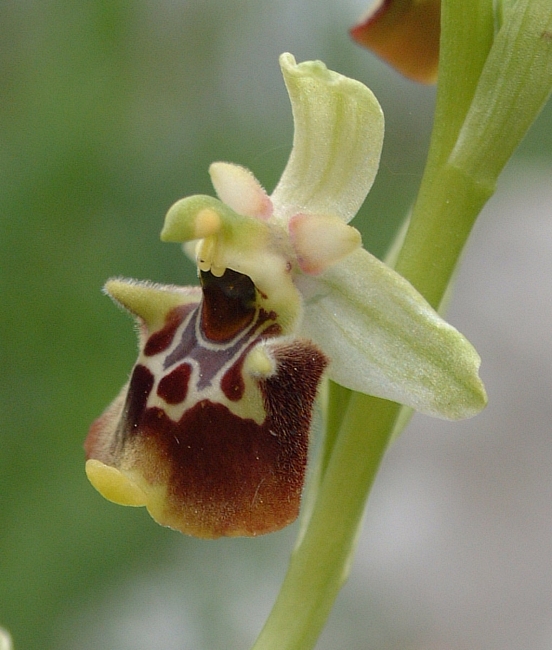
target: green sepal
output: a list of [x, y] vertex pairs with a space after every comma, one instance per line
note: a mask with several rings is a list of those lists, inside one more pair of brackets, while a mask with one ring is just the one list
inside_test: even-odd
[[333, 214], [348, 222], [355, 216], [371, 187], [378, 169], [384, 133], [384, 121], [382, 109], [372, 92], [361, 83], [329, 70], [321, 61], [309, 61], [297, 64], [293, 56], [287, 53], [280, 56], [280, 64], [292, 106], [294, 125], [293, 149], [283, 174], [271, 197], [277, 217], [287, 219], [300, 211], [315, 214]]
[[171, 285], [161, 285], [149, 282], [140, 282], [135, 280], [112, 278], [104, 284], [104, 290], [112, 299], [145, 322], [150, 333], [164, 326], [167, 315], [175, 308], [191, 302], [198, 302], [200, 298], [199, 293], [199, 288], [193, 287], [179, 287]]
[[306, 277], [300, 279], [306, 298], [305, 313], [301, 334], [315, 341], [331, 359], [328, 375], [334, 381], [352, 390], [401, 403], [427, 414], [453, 420], [472, 417], [486, 405], [486, 394], [478, 373], [481, 358], [463, 335], [443, 320], [427, 302], [408, 282], [389, 267], [361, 248], [351, 254], [345, 261], [335, 265], [319, 277], [316, 285]]

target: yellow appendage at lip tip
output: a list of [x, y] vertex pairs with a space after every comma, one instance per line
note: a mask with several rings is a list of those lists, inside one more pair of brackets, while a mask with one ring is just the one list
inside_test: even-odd
[[95, 459], [89, 459], [86, 463], [86, 473], [89, 480], [93, 486], [102, 496], [108, 500], [121, 505], [134, 506], [144, 506], [147, 502], [147, 498], [144, 492], [135, 483], [116, 468], [106, 465], [100, 461]]

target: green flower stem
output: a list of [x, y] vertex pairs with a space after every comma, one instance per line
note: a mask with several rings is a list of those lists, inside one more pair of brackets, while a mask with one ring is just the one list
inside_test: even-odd
[[299, 531], [296, 544], [298, 547], [307, 529], [316, 503], [318, 493], [333, 452], [344, 417], [350, 402], [350, 399], [354, 392], [328, 379], [327, 386], [327, 392], [322, 400], [325, 412], [324, 433], [321, 448], [316, 454], [302, 501]]
[[324, 438], [324, 446], [323, 453], [320, 454], [321, 462], [321, 475], [324, 475], [332, 455], [334, 447], [336, 441], [353, 392], [346, 388], [334, 382], [329, 381], [328, 393], [328, 405], [326, 415], [326, 424]]
[[437, 100], [430, 149], [424, 175], [429, 177], [435, 169], [445, 163], [456, 142], [458, 134], [471, 104], [478, 81], [493, 41], [494, 20], [493, 7], [493, 0], [442, 0], [441, 40]]
[[477, 216], [493, 190], [451, 167], [447, 163], [472, 102], [482, 70], [493, 42], [494, 20], [492, 0], [443, 0], [438, 90], [435, 120], [427, 162], [417, 200], [414, 207], [409, 228], [395, 266], [396, 270], [410, 281], [435, 308], [439, 306], [448, 286], [458, 259]]
[[[353, 393], [321, 485], [306, 534], [294, 552], [277, 601], [255, 645], [253, 650], [306, 650], [313, 647], [322, 629], [337, 594], [347, 576], [349, 562], [368, 494], [387, 446], [388, 438], [401, 408], [396, 404], [357, 393]], [[367, 412], [371, 416], [367, 423]]]
[[548, 0], [517, 0], [506, 16], [503, 24], [495, 39], [484, 67], [470, 108], [449, 159], [450, 163], [489, 185], [494, 184], [498, 176], [548, 99], [552, 90], [552, 3]]
[[429, 180], [424, 183], [415, 206], [410, 227], [395, 266], [396, 270], [413, 284], [434, 308], [438, 308], [448, 286], [458, 260], [475, 221], [480, 211], [493, 192], [494, 188], [481, 183], [449, 165], [445, 165], [434, 172]]

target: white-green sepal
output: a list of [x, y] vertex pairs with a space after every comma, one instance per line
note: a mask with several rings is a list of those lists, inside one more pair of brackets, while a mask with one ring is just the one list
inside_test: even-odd
[[304, 275], [298, 282], [305, 298], [305, 313], [301, 335], [311, 339], [331, 358], [329, 377], [347, 388], [404, 404], [426, 414], [453, 420], [472, 417], [486, 405], [486, 394], [478, 373], [481, 358], [463, 335], [443, 320], [414, 288], [396, 272], [363, 249], [359, 249], [317, 277], [316, 282]]
[[295, 129], [292, 152], [283, 174], [271, 197], [275, 215], [286, 220], [298, 213], [332, 214], [348, 222], [356, 215], [373, 183], [379, 164], [384, 132], [383, 112], [373, 93], [361, 83], [329, 70], [321, 61], [309, 61], [297, 64], [291, 54], [286, 53], [280, 56], [280, 64], [292, 106]]

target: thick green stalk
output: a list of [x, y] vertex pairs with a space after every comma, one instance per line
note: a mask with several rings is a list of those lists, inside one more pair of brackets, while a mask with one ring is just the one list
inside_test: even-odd
[[[325, 473], [305, 536], [294, 552], [276, 604], [255, 645], [253, 650], [307, 650], [313, 647], [323, 627], [334, 600], [346, 576], [349, 560], [353, 549], [367, 496], [386, 448], [389, 434], [393, 427], [400, 408], [394, 403], [354, 393], [342, 424], [340, 436], [335, 442], [333, 453]], [[367, 412], [371, 416], [367, 424]]]
[[552, 90], [552, 3], [548, 0], [517, 0], [505, 17], [505, 21], [496, 37], [483, 70], [469, 111], [458, 135], [457, 142], [449, 157], [450, 164], [465, 171], [488, 185], [493, 184], [548, 99]]
[[335, 443], [338, 438], [339, 431], [351, 398], [354, 392], [328, 379], [327, 391], [321, 400], [322, 406], [325, 411], [324, 434], [321, 443], [321, 447], [318, 451], [309, 475], [308, 482], [302, 500], [300, 526], [296, 546], [300, 544], [308, 526], [324, 476], [332, 455]]
[[396, 270], [410, 281], [434, 307], [438, 308], [448, 286], [460, 255], [479, 212], [494, 191], [494, 186], [487, 186], [448, 165], [435, 169], [424, 183], [415, 206], [410, 227], [395, 266]]
[[353, 392], [345, 387], [330, 381], [328, 389], [328, 406], [326, 416], [326, 423], [324, 439], [324, 449], [320, 455], [321, 463], [321, 475], [323, 476], [330, 461], [339, 432]]
[[454, 147], [475, 93], [479, 79], [493, 41], [494, 20], [492, 0], [442, 0], [441, 44], [436, 112], [427, 164], [406, 236], [395, 266], [396, 270], [409, 280], [434, 307], [438, 306], [446, 290], [460, 254], [479, 212], [492, 193], [493, 188], [481, 185], [477, 180], [447, 166], [448, 159]]
[[442, 0], [441, 38], [437, 100], [430, 149], [425, 170], [426, 177], [432, 174], [434, 169], [444, 164], [453, 148], [471, 103], [480, 75], [493, 41], [494, 16], [493, 11], [493, 0]]

